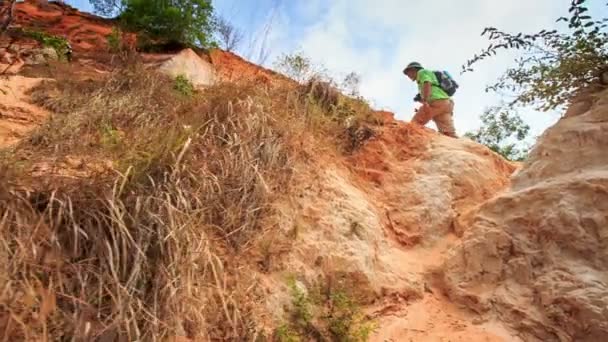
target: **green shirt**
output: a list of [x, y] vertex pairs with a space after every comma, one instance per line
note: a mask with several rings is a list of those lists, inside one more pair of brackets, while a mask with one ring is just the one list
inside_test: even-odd
[[444, 99], [448, 99], [450, 98], [444, 90], [439, 87], [439, 83], [437, 77], [433, 71], [424, 69], [420, 69], [417, 74], [417, 81], [420, 94], [422, 97], [423, 91], [423, 87], [425, 82], [430, 82], [432, 86], [431, 89], [431, 93], [428, 101], [440, 100]]

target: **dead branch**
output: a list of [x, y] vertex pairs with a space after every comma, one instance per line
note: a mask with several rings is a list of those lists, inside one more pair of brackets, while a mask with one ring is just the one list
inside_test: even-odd
[[2, 11], [2, 13], [0, 13], [0, 35], [3, 35], [11, 23], [13, 18], [14, 9], [16, 2], [16, 0], [9, 0], [7, 5], [6, 6]]

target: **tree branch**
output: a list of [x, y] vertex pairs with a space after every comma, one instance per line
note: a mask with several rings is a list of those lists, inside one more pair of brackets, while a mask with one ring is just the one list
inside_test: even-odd
[[0, 35], [3, 35], [11, 23], [13, 18], [14, 9], [16, 2], [16, 0], [9, 0], [8, 4], [5, 9], [4, 9], [0, 15]]

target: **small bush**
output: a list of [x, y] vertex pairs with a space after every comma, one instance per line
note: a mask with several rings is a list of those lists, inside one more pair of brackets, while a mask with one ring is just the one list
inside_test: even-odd
[[216, 19], [217, 30], [217, 34], [222, 48], [227, 51], [232, 52], [239, 46], [243, 39], [243, 32], [235, 27], [234, 25], [224, 18], [220, 17]]
[[276, 329], [275, 335], [278, 341], [281, 342], [301, 342], [302, 340], [297, 332], [296, 333], [293, 329], [286, 325], [283, 325]]
[[292, 296], [292, 303], [293, 307], [292, 316], [292, 321], [298, 328], [302, 330], [306, 330], [311, 323], [312, 318], [311, 307], [311, 303], [309, 298], [306, 293], [299, 289], [294, 280], [290, 285], [291, 292]]
[[117, 27], [113, 27], [112, 30], [111, 34], [107, 36], [107, 39], [108, 47], [111, 53], [118, 53], [123, 52], [124, 48], [122, 37], [122, 31]]
[[516, 161], [522, 161], [527, 157], [528, 151], [527, 147], [522, 147], [523, 141], [527, 138], [530, 128], [517, 114], [512, 112], [507, 109], [502, 109], [498, 107], [487, 109], [481, 116], [482, 125], [478, 130], [466, 133], [465, 136], [470, 139], [484, 145], [509, 160]]
[[121, 138], [120, 131], [116, 130], [112, 125], [112, 124], [108, 122], [103, 122], [100, 128], [101, 142], [103, 146], [105, 146], [109, 148], [113, 148], [117, 146], [121, 143]]
[[43, 46], [53, 48], [56, 52], [60, 60], [67, 58], [67, 54], [69, 50], [69, 43], [66, 39], [61, 37], [48, 34], [40, 31], [24, 30], [25, 36], [29, 37], [41, 43]]
[[334, 341], [347, 342], [363, 342], [368, 340], [370, 335], [374, 329], [374, 325], [364, 317], [356, 303], [345, 293], [340, 291], [331, 294], [331, 303], [329, 313], [326, 318], [328, 329]]
[[301, 52], [296, 52], [294, 53], [281, 55], [274, 63], [274, 68], [281, 73], [300, 83], [304, 83], [316, 76], [324, 74], [324, 68], [318, 66], [313, 63], [310, 58], [305, 55]]
[[174, 88], [177, 92], [186, 97], [192, 97], [195, 91], [195, 90], [194, 86], [186, 76], [182, 75], [179, 75], [175, 78], [174, 83]]
[[312, 339], [321, 340], [328, 338], [333, 341], [342, 342], [363, 342], [368, 340], [375, 327], [373, 323], [363, 315], [355, 301], [344, 291], [339, 289], [324, 289], [318, 286], [319, 293], [307, 294], [296, 285], [295, 280], [291, 279], [289, 283], [292, 297], [292, 308], [290, 312], [290, 320], [288, 324], [283, 324], [274, 332], [279, 341], [296, 341]]

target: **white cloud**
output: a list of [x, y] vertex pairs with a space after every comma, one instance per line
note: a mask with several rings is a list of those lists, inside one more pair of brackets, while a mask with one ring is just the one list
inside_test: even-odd
[[[487, 0], [449, 1], [443, 0], [410, 1], [396, 0], [335, 0], [326, 7], [320, 7], [318, 0], [298, 13], [309, 23], [298, 37], [290, 36], [273, 42], [278, 51], [288, 52], [298, 46], [314, 60], [339, 73], [355, 71], [362, 75], [362, 94], [370, 99], [377, 106], [395, 111], [399, 119], [409, 120], [413, 113], [414, 105], [412, 99], [416, 92], [415, 85], [400, 73], [408, 62], [415, 60], [431, 68], [449, 70], [461, 86], [455, 98], [456, 104], [455, 120], [459, 134], [479, 126], [479, 116], [485, 107], [499, 102], [495, 95], [484, 93], [485, 86], [495, 80], [510, 62], [513, 55], [500, 56], [478, 66], [476, 72], [459, 75], [461, 65], [476, 52], [487, 45], [487, 41], [479, 35], [484, 27], [493, 26], [509, 31], [534, 31], [555, 26], [555, 20], [564, 10], [565, 6], [556, 6], [554, 0], [513, 0], [509, 1]], [[533, 132], [537, 133], [555, 120], [555, 116], [543, 113], [530, 113], [523, 118], [533, 126]]]

